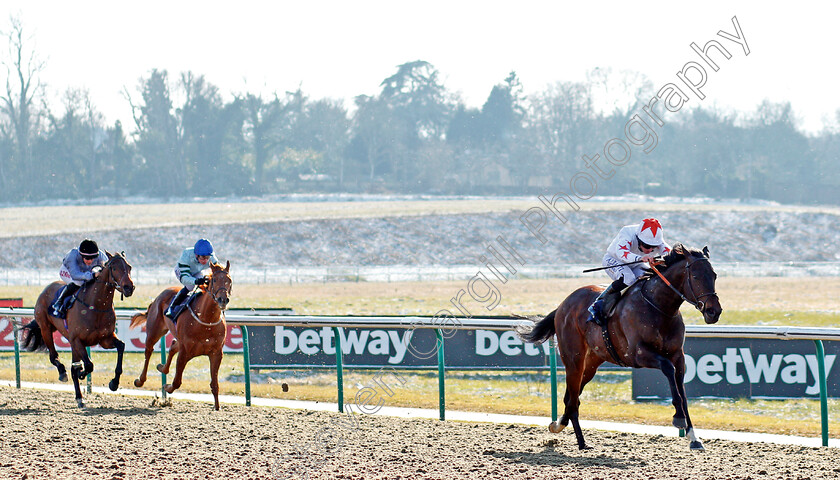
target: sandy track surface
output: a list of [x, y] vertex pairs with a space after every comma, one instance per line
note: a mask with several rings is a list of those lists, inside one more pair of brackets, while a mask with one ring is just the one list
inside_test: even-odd
[[591, 450], [579, 452], [572, 433], [550, 434], [544, 427], [451, 422], [305, 411], [224, 405], [218, 413], [207, 404], [176, 400], [171, 406], [162, 406], [148, 398], [92, 394], [87, 396], [87, 409], [79, 410], [70, 393], [1, 387], [0, 392], [0, 479], [85, 478], [107, 479], [302, 478], [347, 479], [441, 479], [459, 478], [492, 479], [614, 478], [631, 479], [675, 478], [714, 479], [783, 478], [836, 479], [840, 474], [836, 449], [764, 444], [749, 444], [718, 440], [706, 441], [706, 453], [690, 452], [685, 439], [594, 431], [585, 431]]

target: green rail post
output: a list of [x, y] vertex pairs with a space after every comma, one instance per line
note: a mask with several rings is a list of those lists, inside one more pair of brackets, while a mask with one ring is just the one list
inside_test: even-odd
[[[162, 366], [166, 364], [166, 334], [160, 340], [161, 362]], [[165, 400], [167, 395], [165, 388], [166, 382], [166, 374], [162, 372], [161, 377], [161, 390], [162, 400]]]
[[245, 374], [245, 386], [246, 406], [251, 406], [251, 379], [250, 356], [249, 338], [247, 326], [241, 324], [240, 331], [242, 335], [243, 343], [243, 366]]
[[9, 318], [9, 321], [13, 324], [14, 347], [15, 366], [16, 380], [16, 388], [21, 389], [20, 363], [20, 349], [18, 339], [18, 327], [17, 322], [15, 322], [13, 318]]
[[343, 352], [341, 342], [341, 337], [339, 331], [339, 327], [332, 327], [335, 338], [336, 359], [337, 381], [337, 387], [338, 409], [340, 413], [344, 412], [343, 367]]
[[558, 409], [557, 386], [557, 374], [556, 345], [554, 337], [549, 339], [549, 351], [550, 372], [551, 392], [551, 416], [552, 422], [556, 422], [558, 418]]
[[820, 391], [821, 417], [821, 426], [822, 446], [828, 446], [828, 418], [827, 395], [827, 387], [825, 367], [825, 359], [824, 348], [822, 340], [815, 340], [817, 352], [818, 368]]
[[[91, 394], [92, 392], [92, 372], [88, 374], [87, 379], [87, 386], [86, 390], [87, 394]], [[90, 360], [91, 354], [91, 352], [90, 347], [86, 347], [86, 350], [89, 361]]]
[[439, 416], [441, 421], [445, 420], [445, 378], [444, 371], [445, 373], [444, 358], [444, 340], [443, 335], [440, 329], [436, 329], [438, 362], [439, 399]]

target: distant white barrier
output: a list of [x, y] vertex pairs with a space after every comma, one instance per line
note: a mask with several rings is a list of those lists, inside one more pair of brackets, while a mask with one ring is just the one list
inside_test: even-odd
[[[479, 271], [480, 265], [402, 265], [380, 266], [281, 266], [247, 267], [235, 265], [230, 273], [237, 284], [286, 284], [352, 282], [456, 281], [469, 280]], [[823, 277], [840, 276], [840, 262], [715, 262], [714, 267], [719, 276], [738, 277]], [[553, 265], [525, 265], [518, 268], [517, 277], [537, 279], [560, 278], [607, 278], [602, 272], [583, 274], [582, 269], [591, 268], [593, 264], [557, 264]], [[12, 286], [29, 285], [44, 286], [58, 279], [57, 269], [17, 269], [0, 269], [0, 286]], [[143, 268], [135, 266], [131, 276], [137, 285], [169, 285], [176, 284], [172, 268], [166, 267]]]

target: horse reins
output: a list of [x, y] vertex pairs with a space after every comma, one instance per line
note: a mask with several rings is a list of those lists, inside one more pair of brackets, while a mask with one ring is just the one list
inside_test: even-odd
[[[220, 309], [221, 313], [219, 319], [216, 321], [211, 323], [202, 321], [198, 316], [193, 310], [190, 304], [188, 302], [187, 308], [192, 316], [199, 324], [207, 326], [213, 326], [217, 325], [226, 319], [225, 314], [225, 309]], [[215, 302], [215, 295], [209, 291], [209, 285], [207, 293], [212, 296]], [[224, 290], [224, 286], [223, 286], [216, 290]], [[211, 277], [211, 283], [212, 281], [212, 275]]]
[[[705, 307], [705, 303], [701, 299], [708, 296], [712, 296], [717, 297], [717, 292], [705, 293], [698, 296], [694, 292], [691, 280], [690, 266], [694, 263], [689, 261], [686, 255], [686, 280], [689, 284], [689, 289], [695, 297], [694, 301], [690, 300], [671, 284], [669, 280], [661, 274], [655, 265], [651, 264], [650, 267], [662, 280], [665, 284], [683, 300], [693, 306], [703, 314]], [[644, 292], [642, 292], [644, 299], [658, 310], [663, 313], [659, 308], [653, 305], [651, 301], [644, 297]], [[696, 260], [708, 261], [708, 258], [700, 258]]]
[[[76, 296], [76, 301], [87, 307], [88, 310], [100, 313], [106, 313], [112, 310], [103, 310], [97, 309], [93, 306], [86, 303], [79, 294], [87, 290], [87, 285], [90, 283], [86, 283], [82, 288], [82, 290]], [[124, 298], [124, 293], [119, 285], [116, 281], [112, 280], [109, 282], [104, 281], [97, 276], [93, 281], [93, 283], [103, 283], [107, 286], [112, 286], [116, 290], [120, 291], [121, 295], [121, 302]], [[102, 267], [102, 271], [110, 267], [110, 260]], [[108, 277], [111, 277], [110, 272]]]
[[[112, 276], [109, 272], [109, 276], [112, 278], [110, 282], [105, 282], [97, 277], [94, 282], [95, 283], [103, 282], [107, 285], [112, 286], [116, 290], [120, 292], [121, 296], [121, 301], [123, 301], [125, 293], [124, 293], [120, 284], [113, 279], [113, 274]], [[111, 258], [102, 268], [103, 272], [107, 268], [109, 268], [112, 260]], [[113, 258], [118, 257], [115, 254]]]
[[195, 320], [200, 324], [207, 326], [213, 326], [217, 325], [222, 322], [225, 318], [225, 311], [221, 309], [221, 314], [218, 320], [214, 322], [205, 322], [200, 319], [194, 311], [191, 306], [192, 305], [187, 305], [187, 309]]

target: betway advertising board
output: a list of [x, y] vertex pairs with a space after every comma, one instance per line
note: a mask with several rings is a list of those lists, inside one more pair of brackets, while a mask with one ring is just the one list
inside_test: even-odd
[[[436, 333], [430, 329], [346, 329], [339, 329], [344, 365], [349, 366], [437, 367]], [[499, 368], [542, 367], [548, 365], [548, 342], [542, 345], [524, 344], [512, 331], [458, 330], [445, 337], [444, 360], [447, 367], [456, 368]], [[335, 366], [336, 341], [334, 330], [329, 327], [248, 327], [252, 366], [286, 366], [290, 365]]]
[[[685, 343], [686, 363], [685, 387], [688, 397], [759, 398], [793, 398], [819, 396], [818, 365], [815, 342], [803, 340], [792, 341], [786, 340], [688, 338]], [[633, 399], [662, 399], [671, 397], [667, 381], [661, 371], [653, 369], [633, 369]], [[827, 380], [827, 394], [832, 397], [840, 397], [840, 370], [835, 363], [840, 351], [840, 342], [824, 341], [825, 369]]]

